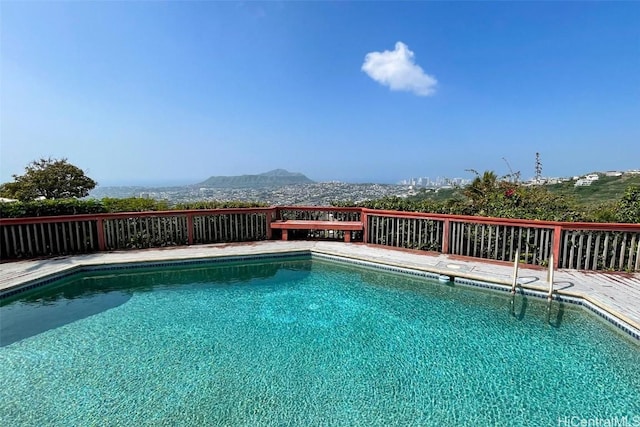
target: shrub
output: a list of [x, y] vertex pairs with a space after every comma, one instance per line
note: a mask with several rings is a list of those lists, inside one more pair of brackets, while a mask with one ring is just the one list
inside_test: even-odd
[[640, 186], [636, 185], [632, 185], [627, 188], [622, 198], [618, 203], [616, 218], [618, 222], [631, 223], [640, 223]]
[[105, 213], [106, 209], [100, 201], [92, 200], [64, 199], [58, 199], [56, 200], [43, 200], [23, 202], [10, 202], [0, 203], [0, 218], [7, 218], [36, 217], [43, 216], [56, 216], [86, 214]]
[[104, 206], [107, 212], [115, 213], [116, 212], [133, 212], [156, 211], [170, 210], [169, 203], [165, 200], [158, 200], [146, 198], [132, 197], [128, 198], [105, 198], [101, 199], [101, 202]]

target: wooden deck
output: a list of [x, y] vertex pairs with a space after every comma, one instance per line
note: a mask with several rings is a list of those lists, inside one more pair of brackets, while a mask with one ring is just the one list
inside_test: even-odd
[[[303, 251], [383, 264], [488, 282], [509, 286], [512, 280], [512, 266], [500, 263], [490, 263], [439, 254], [428, 254], [407, 250], [389, 249], [367, 244], [317, 241], [265, 241], [246, 243], [201, 245], [168, 249], [133, 250], [15, 262], [0, 264], [0, 294], [20, 287], [29, 282], [89, 265], [96, 265], [178, 260], [232, 256], [256, 255], [268, 253], [282, 253], [294, 251]], [[560, 270], [555, 273], [554, 287], [556, 295], [580, 298], [587, 301], [619, 319], [640, 334], [640, 273], [598, 273], [573, 270]], [[547, 292], [546, 269], [521, 268], [519, 274], [519, 286], [528, 289]]]

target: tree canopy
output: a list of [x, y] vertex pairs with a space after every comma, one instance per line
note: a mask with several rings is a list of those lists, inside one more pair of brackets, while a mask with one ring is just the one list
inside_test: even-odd
[[5, 183], [0, 188], [0, 196], [25, 201], [33, 200], [42, 197], [48, 199], [60, 199], [85, 197], [97, 184], [94, 180], [86, 176], [83, 170], [68, 162], [66, 158], [62, 159], [43, 158], [33, 161], [26, 166], [24, 175], [13, 175], [14, 182]]

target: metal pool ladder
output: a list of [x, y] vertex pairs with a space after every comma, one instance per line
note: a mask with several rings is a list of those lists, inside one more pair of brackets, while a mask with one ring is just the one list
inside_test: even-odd
[[[550, 253], [548, 263], [547, 280], [549, 287], [547, 297], [548, 301], [553, 299], [553, 293], [554, 271], [554, 257], [553, 253]], [[516, 248], [515, 257], [514, 261], [512, 282], [511, 293], [515, 295], [518, 278], [519, 263], [520, 253], [520, 249]]]

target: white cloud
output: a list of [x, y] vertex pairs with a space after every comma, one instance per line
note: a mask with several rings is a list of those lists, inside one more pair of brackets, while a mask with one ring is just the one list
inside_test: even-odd
[[394, 51], [375, 52], [371, 52], [366, 55], [361, 69], [366, 73], [374, 80], [383, 85], [388, 86], [391, 90], [408, 91], [420, 96], [428, 96], [434, 94], [437, 81], [433, 76], [426, 74], [422, 68], [414, 62], [414, 53], [409, 49], [407, 45], [401, 42], [396, 42]]

